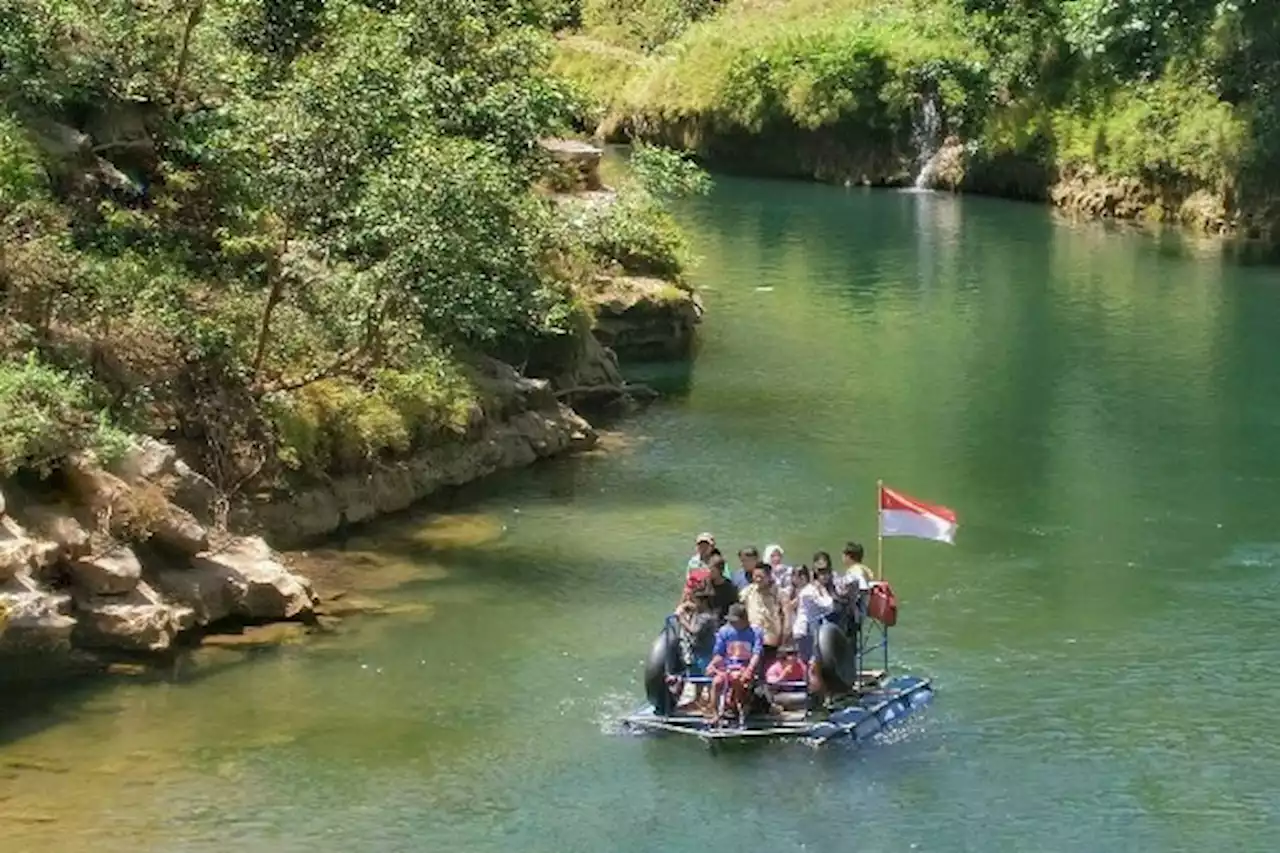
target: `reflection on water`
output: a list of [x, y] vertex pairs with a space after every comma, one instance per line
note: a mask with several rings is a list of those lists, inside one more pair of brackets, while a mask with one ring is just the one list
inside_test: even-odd
[[[553, 851], [849, 848], [959, 850], [1195, 850], [1210, 845], [1263, 850], [1277, 823], [1280, 750], [1268, 711], [1279, 698], [1270, 650], [1280, 588], [1274, 516], [1280, 473], [1280, 383], [1280, 295], [1273, 271], [1197, 238], [1062, 220], [1035, 205], [725, 179], [713, 195], [688, 206], [708, 312], [695, 364], [635, 372], [680, 391], [641, 414], [603, 451], [505, 476], [457, 495], [457, 513], [409, 514], [298, 558], [331, 591], [351, 587], [352, 609], [373, 609], [299, 646], [214, 650], [157, 679], [119, 680], [64, 696], [57, 721], [0, 745], [0, 849], [174, 851], [380, 850]], [[794, 558], [871, 538], [876, 478], [960, 511], [958, 545], [888, 542], [885, 569], [904, 603], [893, 658], [941, 686], [931, 710], [870, 749], [770, 746], [715, 755], [671, 738], [617, 737], [613, 722], [639, 701], [638, 671], [697, 531], [711, 528], [725, 549], [779, 540]]]

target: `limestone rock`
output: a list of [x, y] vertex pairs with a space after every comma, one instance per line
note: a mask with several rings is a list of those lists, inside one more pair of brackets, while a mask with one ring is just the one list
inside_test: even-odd
[[130, 594], [122, 596], [91, 596], [76, 602], [77, 625], [73, 633], [73, 640], [77, 646], [89, 648], [108, 648], [138, 651], [162, 651], [169, 648], [180, 633], [194, 626], [196, 621], [195, 614], [191, 608], [167, 603], [147, 584], [141, 582]]
[[152, 522], [152, 535], [155, 540], [171, 549], [187, 556], [193, 556], [209, 548], [209, 535], [192, 514], [177, 506], [171, 505]]
[[275, 542], [288, 546], [298, 545], [339, 529], [342, 525], [402, 509], [446, 487], [468, 483], [500, 470], [528, 465], [539, 458], [590, 449], [599, 441], [596, 431], [570, 408], [558, 403], [551, 407], [525, 411], [489, 427], [473, 441], [432, 447], [402, 461], [381, 466], [362, 476], [351, 477], [262, 503], [242, 506], [234, 520], [246, 526], [252, 524], [269, 534]]
[[55, 593], [41, 587], [29, 572], [23, 571], [0, 585], [0, 609], [6, 616], [0, 632], [0, 646], [59, 645], [67, 640], [76, 621], [67, 614], [71, 604], [70, 595]]
[[600, 191], [602, 187], [599, 172], [599, 166], [603, 153], [602, 149], [583, 141], [557, 138], [540, 140], [539, 145], [550, 157], [557, 167], [556, 181], [558, 189], [573, 190]]
[[12, 517], [0, 517], [0, 581], [4, 581], [31, 567], [35, 553], [35, 543]]
[[69, 493], [77, 502], [95, 513], [114, 511], [121, 507], [131, 491], [127, 483], [115, 475], [98, 467], [91, 458], [77, 455], [70, 458], [63, 469], [66, 479]]
[[250, 620], [290, 619], [312, 613], [314, 596], [306, 580], [288, 571], [260, 537], [237, 537], [221, 548], [203, 552], [193, 558], [189, 569], [161, 571], [157, 576], [157, 584], [168, 596], [192, 608], [199, 624], [208, 624], [232, 616]]
[[156, 481], [166, 476], [174, 474], [178, 460], [176, 451], [172, 446], [149, 437], [144, 437], [137, 440], [112, 468], [112, 472], [128, 482], [135, 483], [141, 481]]
[[56, 550], [70, 559], [78, 559], [88, 554], [90, 550], [90, 535], [75, 515], [71, 507], [62, 505], [55, 506], [35, 504], [25, 507], [20, 515], [29, 528], [43, 539], [49, 540], [48, 544], [54, 545]]
[[171, 498], [174, 504], [192, 513], [194, 517], [202, 522], [207, 523], [211, 520], [213, 504], [217, 496], [217, 489], [209, 479], [197, 472], [179, 458], [174, 464], [173, 473], [175, 480]]
[[129, 592], [137, 586], [141, 578], [142, 570], [140, 562], [132, 550], [128, 546], [119, 545], [102, 554], [89, 556], [70, 562], [70, 569], [74, 582], [78, 588], [91, 595], [117, 595]]
[[639, 360], [680, 358], [688, 354], [692, 347], [696, 327], [700, 322], [703, 311], [701, 303], [694, 293], [677, 285], [660, 279], [629, 276], [605, 277], [597, 281], [591, 298], [597, 313], [597, 324], [594, 332], [601, 344], [614, 350], [619, 357]]

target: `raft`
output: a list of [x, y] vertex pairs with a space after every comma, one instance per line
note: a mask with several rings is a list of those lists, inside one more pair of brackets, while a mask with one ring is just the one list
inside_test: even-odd
[[[713, 724], [692, 706], [697, 687], [709, 685], [710, 678], [690, 672], [682, 656], [679, 630], [673, 616], [668, 618], [652, 645], [642, 677], [649, 702], [622, 720], [624, 729], [695, 737], [709, 744], [774, 739], [798, 740], [817, 747], [835, 739], [863, 741], [900, 722], [930, 704], [935, 692], [931, 679], [909, 674], [889, 674], [888, 627], [897, 619], [864, 618], [853, 621], [833, 617], [824, 622], [816, 635], [814, 665], [828, 691], [826, 698], [810, 697], [806, 682], [777, 685], [771, 689], [773, 704], [781, 708], [773, 713], [750, 713], [741, 724], [736, 721]], [[873, 653], [881, 669], [866, 668]]]
[[767, 739], [801, 741], [812, 746], [820, 746], [837, 739], [864, 741], [907, 718], [930, 703], [935, 692], [931, 680], [913, 675], [886, 676], [869, 673], [859, 694], [847, 698], [832, 710], [819, 712], [799, 710], [784, 711], [781, 715], [750, 715], [742, 727], [732, 723], [714, 726], [701, 714], [679, 711], [664, 716], [657, 713], [650, 703], [622, 720], [625, 728], [642, 731], [692, 736], [710, 744]]

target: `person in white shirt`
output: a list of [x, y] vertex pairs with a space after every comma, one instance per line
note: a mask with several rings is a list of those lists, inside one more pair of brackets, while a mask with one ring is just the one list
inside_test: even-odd
[[816, 636], [823, 620], [835, 610], [837, 593], [833, 581], [829, 555], [824, 552], [817, 552], [813, 559], [813, 580], [799, 591], [792, 633], [801, 659], [808, 663], [812, 661]]

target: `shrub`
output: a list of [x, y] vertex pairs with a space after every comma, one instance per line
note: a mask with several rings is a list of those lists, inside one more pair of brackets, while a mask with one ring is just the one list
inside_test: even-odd
[[431, 440], [465, 434], [473, 412], [479, 404], [478, 391], [456, 363], [440, 354], [424, 356], [418, 367], [411, 371], [379, 370], [366, 385], [344, 378], [323, 379], [291, 392], [273, 395], [266, 402], [279, 438], [278, 454], [287, 467], [316, 474], [325, 472], [338, 473], [361, 470], [380, 457], [403, 455]]
[[89, 383], [86, 378], [46, 365], [32, 353], [25, 361], [0, 364], [0, 461], [0, 475], [10, 476], [20, 468], [30, 468], [45, 474], [62, 458], [78, 450], [93, 449], [100, 441], [110, 453], [119, 435], [105, 415], [96, 411]]
[[631, 273], [662, 277], [678, 277], [690, 261], [687, 244], [671, 214], [646, 193], [636, 189], [623, 189], [614, 203], [594, 206], [584, 212], [579, 221], [581, 239], [597, 262], [607, 265], [615, 263]]

